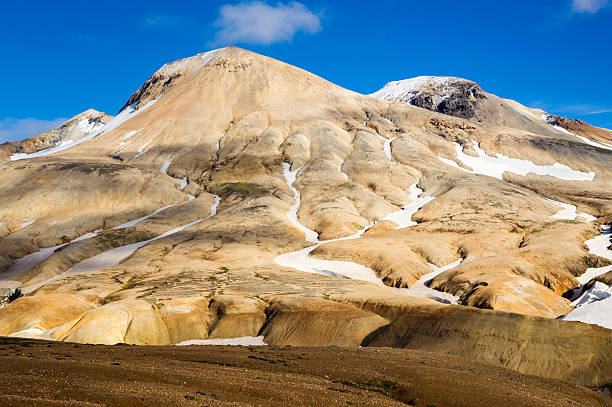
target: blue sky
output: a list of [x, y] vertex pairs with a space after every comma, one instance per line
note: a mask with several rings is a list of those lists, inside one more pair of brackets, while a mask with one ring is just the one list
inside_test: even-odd
[[390, 81], [422, 75], [446, 75], [463, 77], [476, 81], [486, 91], [552, 112], [612, 128], [612, 0], [464, 1], [439, 0], [435, 2], [389, 0], [367, 1], [343, 1], [304, 0], [300, 2], [214, 1], [122, 1], [88, 2], [68, 1], [4, 2], [0, 19], [0, 74], [3, 80], [0, 102], [0, 142], [29, 137], [89, 108], [115, 114], [135, 90], [164, 63], [224, 45], [236, 45], [298, 66], [354, 91], [371, 93]]

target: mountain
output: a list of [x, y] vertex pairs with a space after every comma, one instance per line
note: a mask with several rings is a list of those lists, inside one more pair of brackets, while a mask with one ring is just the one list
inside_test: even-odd
[[68, 144], [94, 134], [113, 118], [110, 115], [90, 109], [75, 116], [56, 128], [35, 135], [22, 141], [14, 142], [7, 142], [0, 145], [0, 160], [5, 160], [12, 156], [17, 157], [21, 154], [32, 154], [44, 150]]
[[509, 99], [504, 99], [483, 91], [479, 85], [472, 81], [465, 79], [453, 77], [431, 76], [422, 76], [403, 80], [390, 82], [370, 96], [387, 101], [402, 102], [440, 113], [488, 124], [517, 128], [534, 132], [550, 134], [552, 129], [545, 127], [544, 122], [552, 126], [555, 130], [569, 132], [582, 138], [583, 142], [602, 148], [610, 148], [612, 143], [612, 131], [607, 129], [599, 128], [582, 121], [549, 114], [540, 109], [529, 108]]
[[[466, 80], [437, 95], [447, 85], [426, 85], [433, 111], [399, 101], [387, 101], [346, 90], [299, 68], [232, 46], [163, 65], [127, 101], [121, 112], [103, 127], [63, 148], [16, 156], [0, 164], [0, 284], [20, 289], [24, 295], [0, 310], [0, 335], [26, 336], [84, 343], [125, 343], [162, 345], [219, 338], [256, 337], [270, 345], [345, 346], [392, 346], [455, 354], [525, 372], [591, 386], [603, 385], [612, 377], [610, 320], [597, 309], [607, 298], [593, 280], [610, 271], [609, 236], [600, 226], [612, 222], [612, 151], [553, 126], [538, 112], [488, 94]], [[590, 325], [556, 318], [586, 320]]]

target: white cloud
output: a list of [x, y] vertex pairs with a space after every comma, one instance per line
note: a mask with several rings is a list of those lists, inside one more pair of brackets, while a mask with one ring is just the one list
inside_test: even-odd
[[47, 130], [57, 127], [69, 119], [64, 118], [59, 118], [51, 120], [41, 120], [33, 118], [18, 119], [14, 118], [6, 118], [4, 119], [0, 119], [0, 143], [11, 141], [22, 140]]
[[293, 2], [286, 4], [279, 3], [273, 6], [260, 1], [251, 1], [232, 5], [226, 4], [220, 8], [220, 15], [214, 26], [221, 28], [209, 46], [229, 45], [236, 43], [261, 44], [266, 45], [291, 40], [297, 31], [302, 31], [308, 33], [318, 33], [321, 29], [320, 16], [307, 9], [304, 5], [298, 2]]
[[577, 13], [588, 13], [593, 14], [606, 7], [609, 5], [609, 0], [572, 0], [572, 10]]

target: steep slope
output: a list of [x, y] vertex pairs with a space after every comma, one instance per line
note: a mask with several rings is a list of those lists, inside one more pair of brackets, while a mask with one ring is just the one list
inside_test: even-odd
[[[606, 266], [608, 261], [589, 252], [583, 242], [601, 232], [596, 223], [612, 214], [611, 178], [612, 151], [592, 146], [525, 112], [523, 126], [518, 108], [498, 119], [467, 120], [401, 103], [384, 101], [348, 91], [293, 66], [237, 48], [224, 48], [164, 65], [130, 98], [121, 113], [93, 135], [67, 148], [0, 164], [0, 184], [5, 186], [0, 215], [4, 277], [20, 283], [25, 296], [0, 311], [0, 333], [52, 337], [59, 340], [102, 343], [166, 344], [217, 337], [264, 336], [267, 343], [359, 345], [365, 337], [417, 306], [445, 327], [476, 314], [501, 331], [506, 317], [467, 306], [514, 312], [519, 325], [532, 326], [525, 314], [541, 317], [541, 327], [595, 336], [581, 351], [596, 358], [609, 343], [610, 330], [550, 319], [569, 313], [572, 308], [564, 294], [580, 286], [577, 278], [590, 266]], [[35, 308], [54, 309], [54, 294], [82, 296], [95, 307], [76, 316], [59, 310], [49, 322], [39, 319]], [[537, 340], [529, 352], [541, 356], [515, 369], [558, 377], [563, 366]], [[498, 357], [514, 347], [514, 343], [474, 334], [471, 344], [483, 343], [486, 355], [472, 357], [506, 363]], [[413, 296], [419, 293], [404, 290], [436, 270], [424, 299]], [[461, 306], [438, 304], [434, 289], [442, 290]], [[606, 362], [586, 379], [596, 383], [608, 374]], [[451, 318], [437, 311], [440, 307], [454, 310]], [[576, 371], [589, 370], [588, 363], [580, 363]], [[524, 335], [537, 336], [530, 327]], [[47, 182], [62, 178], [62, 185]]]
[[93, 109], [90, 109], [75, 116], [58, 127], [41, 133], [20, 141], [12, 142], [7, 142], [0, 145], [0, 161], [5, 160], [12, 156], [17, 157], [21, 154], [30, 154], [55, 147], [72, 142], [95, 133], [113, 118], [105, 113], [99, 112]]
[[583, 121], [549, 114], [542, 115], [543, 117], [549, 124], [558, 129], [564, 130], [578, 136], [583, 141], [598, 148], [612, 149], [612, 130], [593, 126]]

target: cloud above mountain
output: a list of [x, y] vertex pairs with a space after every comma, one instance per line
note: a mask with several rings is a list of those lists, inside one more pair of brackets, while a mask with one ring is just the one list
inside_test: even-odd
[[299, 31], [311, 34], [318, 33], [321, 29], [320, 17], [298, 1], [285, 4], [279, 3], [273, 6], [260, 1], [250, 1], [234, 5], [226, 4], [220, 8], [220, 14], [215, 24], [219, 30], [209, 45], [214, 46], [228, 45], [238, 43], [267, 45], [292, 40], [293, 36]]
[[19, 119], [13, 118], [6, 118], [4, 119], [0, 119], [0, 143], [11, 141], [22, 140], [42, 132], [56, 127], [67, 121], [67, 118], [59, 118], [51, 120], [43, 120], [32, 118]]
[[572, 11], [579, 13], [588, 13], [593, 14], [610, 5], [610, 0], [572, 0]]

